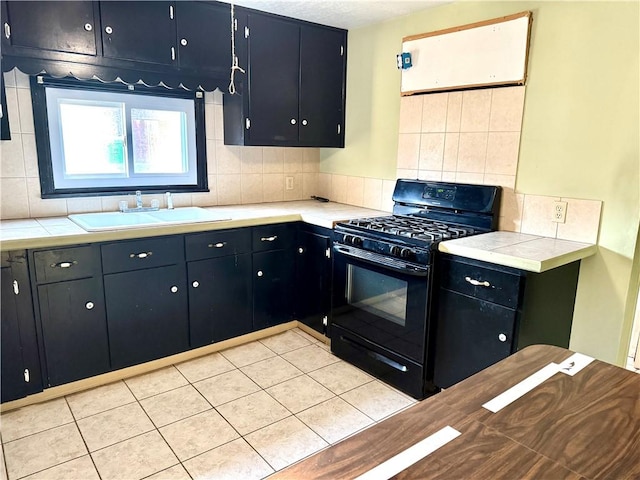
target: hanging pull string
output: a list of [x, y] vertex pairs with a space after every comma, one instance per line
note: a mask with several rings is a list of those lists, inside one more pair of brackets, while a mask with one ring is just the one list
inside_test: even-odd
[[230, 81], [228, 89], [231, 95], [235, 95], [237, 92], [235, 85], [235, 72], [240, 71], [241, 73], [245, 73], [245, 70], [241, 68], [238, 64], [238, 58], [236, 54], [235, 47], [235, 14], [234, 5], [233, 1], [230, 2], [231, 8], [231, 53], [232, 63], [230, 73]]

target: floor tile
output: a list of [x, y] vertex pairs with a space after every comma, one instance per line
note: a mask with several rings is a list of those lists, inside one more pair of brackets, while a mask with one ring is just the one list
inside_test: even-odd
[[78, 426], [90, 452], [94, 451], [150, 431], [154, 429], [154, 426], [138, 402], [126, 405], [82, 419], [77, 422]]
[[187, 381], [175, 367], [171, 366], [149, 373], [124, 380], [138, 400], [171, 390], [187, 384]]
[[238, 439], [184, 462], [185, 467], [194, 480], [214, 479], [219, 480], [241, 480], [261, 479], [275, 471], [242, 439]]
[[203, 397], [192, 385], [188, 385], [151, 397], [141, 400], [140, 403], [155, 425], [159, 427], [175, 422], [212, 408], [210, 404]]
[[276, 470], [281, 469], [326, 447], [328, 443], [295, 417], [289, 417], [248, 435], [244, 439]]
[[374, 420], [377, 421], [401, 410], [416, 402], [397, 392], [391, 388], [376, 380], [356, 388], [345, 393], [339, 396]]
[[5, 461], [4, 453], [2, 444], [0, 441], [0, 480], [7, 480], [7, 475]]
[[345, 401], [338, 397], [334, 398], [296, 414], [297, 417], [319, 435], [326, 441], [332, 444], [364, 428], [374, 424], [373, 420]]
[[315, 344], [305, 347], [283, 354], [282, 357], [304, 372], [306, 373], [336, 362], [340, 361], [340, 359]]
[[1, 418], [2, 428], [2, 440], [4, 443], [36, 433], [58, 426], [72, 422], [74, 419], [64, 398], [62, 398], [42, 403], [28, 406], [2, 414]]
[[67, 401], [76, 420], [83, 418], [117, 407], [137, 401], [124, 382], [120, 381], [115, 383], [110, 384], [75, 394], [66, 397]]
[[92, 461], [90, 455], [86, 455], [42, 471], [24, 478], [23, 480], [101, 480]]
[[260, 340], [260, 342], [276, 353], [280, 354], [306, 346], [310, 345], [313, 342], [291, 330], [286, 331], [286, 332], [263, 339]]
[[261, 388], [239, 370], [233, 370], [233, 371], [218, 375], [201, 381], [194, 384], [194, 386], [214, 407], [237, 399], [260, 390]]
[[343, 361], [341, 361], [308, 373], [309, 376], [323, 385], [334, 393], [338, 395], [369, 382], [375, 379], [355, 367]]
[[315, 344], [319, 344], [323, 342], [299, 328], [295, 328], [290, 330], [288, 331], [290, 331], [297, 334], [307, 340], [311, 343]]
[[260, 391], [246, 396], [217, 407], [217, 409], [234, 428], [242, 435], [252, 432], [291, 415], [291, 413], [264, 391]]
[[261, 342], [256, 341], [247, 344], [225, 350], [220, 353], [237, 367], [241, 367], [275, 356], [274, 352], [263, 345]]
[[213, 409], [160, 428], [160, 432], [173, 451], [181, 461], [194, 457], [239, 437], [239, 435], [223, 417]]
[[303, 372], [279, 356], [257, 362], [240, 369], [262, 388], [267, 388], [287, 380], [303, 374]]
[[92, 453], [92, 457], [102, 480], [119, 480], [123, 479], [132, 480], [140, 479], [178, 464], [178, 460], [158, 432], [155, 430]]
[[235, 369], [235, 366], [219, 353], [214, 353], [202, 357], [175, 365], [178, 370], [186, 377], [188, 381], [192, 383]]
[[162, 471], [145, 478], [145, 480], [191, 480], [191, 476], [190, 476], [182, 465], [179, 464]]
[[34, 473], [87, 454], [87, 450], [76, 425], [72, 423], [51, 429], [4, 444], [4, 451], [8, 475], [10, 479], [19, 478]]
[[299, 412], [333, 397], [333, 393], [308, 376], [304, 375], [287, 381], [266, 389], [266, 392], [292, 412], [295, 413]]

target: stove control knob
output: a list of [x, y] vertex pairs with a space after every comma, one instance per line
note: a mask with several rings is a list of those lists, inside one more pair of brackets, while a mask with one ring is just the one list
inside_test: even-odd
[[362, 246], [363, 242], [363, 240], [361, 237], [353, 236], [352, 240], [352, 244], [356, 246]]
[[390, 249], [390, 254], [396, 256], [400, 256], [401, 248], [398, 246], [391, 246]]
[[408, 258], [412, 256], [413, 252], [410, 248], [402, 248], [400, 252], [400, 257], [404, 258]]
[[347, 235], [345, 234], [342, 239], [344, 244], [352, 244], [353, 240], [353, 236], [351, 235]]

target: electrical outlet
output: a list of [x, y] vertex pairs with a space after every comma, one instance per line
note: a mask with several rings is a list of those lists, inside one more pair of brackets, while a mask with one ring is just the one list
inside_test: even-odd
[[292, 176], [289, 176], [285, 177], [285, 189], [288, 190], [293, 190], [294, 188], [294, 177]]
[[556, 201], [553, 205], [552, 221], [558, 223], [565, 223], [566, 219], [567, 202], [563, 201]]

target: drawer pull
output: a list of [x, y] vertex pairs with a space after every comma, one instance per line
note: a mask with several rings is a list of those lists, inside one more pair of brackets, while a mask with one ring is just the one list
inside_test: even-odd
[[468, 276], [466, 277], [465, 278], [465, 282], [466, 281], [472, 285], [475, 286], [491, 287], [491, 284], [487, 281], [481, 281], [473, 279]]
[[78, 263], [77, 261], [73, 261], [69, 262], [70, 261], [65, 261], [54, 264], [49, 265], [53, 268], [69, 268]]
[[143, 259], [148, 257], [152, 255], [152, 252], [150, 251], [148, 252], [132, 253], [129, 255], [131, 259], [132, 258], [136, 258]]
[[504, 342], [507, 340], [507, 336], [503, 333], [499, 334], [498, 337], [499, 341]]
[[278, 237], [277, 235], [272, 235], [274, 236], [266, 237], [261, 237], [261, 241], [266, 242], [271, 242], [275, 241]]
[[208, 244], [208, 248], [223, 248], [226, 244], [228, 242], [217, 242], [219, 243], [212, 244]]
[[85, 306], [87, 310], [92, 310], [94, 307], [94, 303], [89, 301], [89, 302], [86, 303]]
[[178, 287], [176, 286], [172, 286], [170, 289], [171, 292], [173, 293], [177, 293], [178, 289]]

